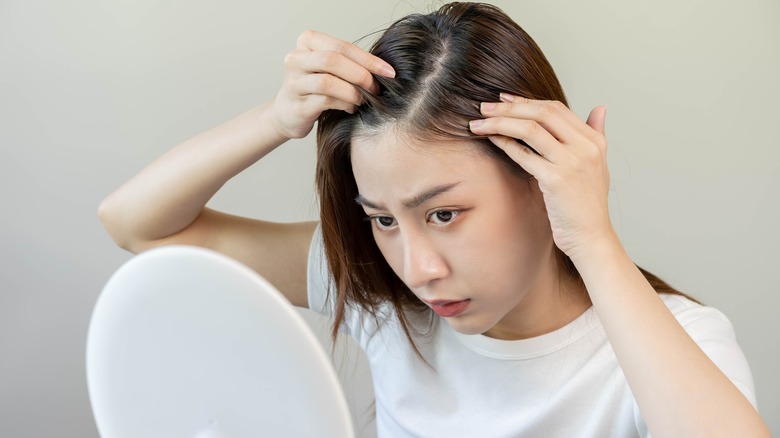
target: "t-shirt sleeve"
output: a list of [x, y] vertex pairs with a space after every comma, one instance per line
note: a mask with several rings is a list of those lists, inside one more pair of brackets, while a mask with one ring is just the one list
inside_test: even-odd
[[692, 338], [703, 351], [736, 386], [755, 408], [756, 402], [754, 383], [746, 357], [738, 344], [734, 328], [726, 316], [720, 311], [712, 307], [702, 306], [679, 296], [667, 297], [668, 304], [678, 320]]
[[[318, 224], [313, 235], [309, 251], [307, 269], [307, 292], [309, 309], [317, 313], [333, 318], [335, 314], [335, 284], [327, 262], [320, 225]], [[349, 334], [357, 340], [364, 339], [365, 322], [360, 312], [354, 310], [353, 306], [347, 305], [344, 310], [343, 319], [338, 332]]]
[[[738, 344], [733, 326], [726, 316], [716, 308], [700, 305], [684, 297], [675, 295], [661, 295], [664, 301], [681, 325], [701, 349], [713, 362], [732, 382], [753, 406], [756, 407], [756, 401], [754, 384], [751, 372], [746, 357]], [[641, 436], [648, 436], [646, 425], [639, 415], [638, 407], [635, 405], [637, 424]]]
[[309, 250], [307, 270], [307, 291], [309, 308], [315, 312], [329, 316], [333, 316], [334, 312], [333, 302], [328, 298], [333, 296], [330, 293], [333, 284], [326, 257], [322, 237], [321, 227], [318, 223], [313, 235]]

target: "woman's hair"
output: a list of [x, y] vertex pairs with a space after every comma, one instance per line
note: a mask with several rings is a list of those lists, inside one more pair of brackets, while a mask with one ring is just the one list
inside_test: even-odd
[[[407, 313], [428, 309], [391, 269], [374, 241], [370, 223], [355, 200], [358, 192], [350, 161], [351, 142], [357, 136], [370, 136], [389, 127], [414, 139], [452, 139], [469, 140], [478, 145], [478, 149], [502, 162], [520, 178], [533, 178], [486, 138], [469, 132], [468, 121], [481, 118], [480, 102], [497, 101], [501, 92], [538, 100], [557, 100], [568, 106], [563, 90], [551, 66], [540, 49], [526, 32], [497, 7], [487, 3], [448, 3], [433, 13], [409, 15], [392, 24], [371, 47], [370, 52], [389, 63], [396, 70], [395, 78], [373, 77], [379, 83], [379, 92], [374, 95], [364, 92], [365, 103], [353, 114], [336, 110], [325, 111], [319, 118], [317, 134], [318, 154], [316, 181], [320, 202], [321, 227], [325, 252], [335, 288], [335, 320], [333, 336], [338, 332], [347, 305], [358, 307], [376, 317], [380, 306], [386, 303], [392, 306], [408, 339], [414, 345]], [[641, 270], [658, 293], [679, 293], [654, 275]], [[580, 277], [570, 260], [556, 248], [564, 273], [581, 282]]]

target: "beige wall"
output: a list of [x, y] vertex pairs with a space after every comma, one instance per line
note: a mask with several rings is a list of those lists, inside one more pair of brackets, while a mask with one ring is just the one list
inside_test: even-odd
[[[273, 95], [282, 77], [281, 61], [302, 29], [315, 28], [352, 41], [409, 12], [429, 10], [430, 1], [284, 1], [271, 7], [260, 1], [80, 1], [76, 2], [4, 0], [0, 4], [0, 183], [2, 203], [0, 230], [0, 436], [96, 436], [86, 393], [84, 349], [89, 313], [104, 282], [129, 255], [114, 247], [96, 220], [96, 207], [104, 196], [170, 146]], [[780, 127], [777, 104], [780, 100], [780, 4], [774, 0], [633, 2], [606, 0], [596, 1], [496, 1], [535, 37], [557, 70], [574, 109], [583, 117], [597, 103], [608, 106], [613, 219], [630, 254], [642, 265], [729, 315], [752, 366], [761, 411], [775, 434], [780, 435], [779, 318], [774, 314], [780, 303], [779, 249]], [[313, 193], [313, 138], [288, 144], [228, 184], [210, 205], [235, 213], [277, 220], [297, 220], [317, 217]]]

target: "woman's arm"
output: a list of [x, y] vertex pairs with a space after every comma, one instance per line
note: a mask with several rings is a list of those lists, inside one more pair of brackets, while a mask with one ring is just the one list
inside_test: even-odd
[[[694, 342], [627, 255], [611, 224], [607, 205], [609, 182], [604, 131], [605, 108], [594, 108], [586, 124], [560, 102], [537, 101], [502, 94], [502, 102], [483, 104], [484, 121], [472, 124], [472, 132], [491, 136], [491, 140], [537, 179], [544, 198], [556, 245], [570, 257], [582, 277], [591, 299], [650, 431], [654, 437], [769, 436], [768, 429], [747, 399]], [[535, 152], [515, 140], [522, 139], [534, 148]]]
[[178, 145], [160, 157], [106, 198], [100, 205], [99, 217], [112, 238], [122, 247], [136, 253], [155, 246], [167, 244], [188, 244], [206, 247], [222, 252], [250, 266], [278, 287], [296, 305], [306, 305], [305, 273], [308, 247], [315, 223], [278, 224], [227, 215], [205, 208], [206, 203], [227, 181], [289, 139], [307, 136], [321, 112], [328, 109], [352, 111], [363, 101], [358, 87], [370, 90], [377, 89], [371, 74], [392, 75], [392, 69], [388, 64], [353, 45], [317, 32], [307, 31], [299, 37], [297, 47], [285, 58], [285, 80], [274, 99]]
[[754, 437], [769, 436], [769, 431], [753, 407], [740, 391], [697, 345], [679, 323], [628, 256], [615, 235], [578, 253], [573, 260], [585, 283], [594, 306], [651, 433], [656, 437], [697, 436], [747, 436]]
[[[224, 183], [287, 140], [275, 127], [269, 109], [269, 102], [190, 139], [168, 151], [107, 197], [100, 205], [99, 216], [106, 229], [118, 245], [135, 253], [165, 241], [170, 242], [189, 227], [201, 214], [206, 203]], [[197, 230], [191, 230], [186, 237], [189, 243], [205, 245], [205, 236], [195, 236]]]

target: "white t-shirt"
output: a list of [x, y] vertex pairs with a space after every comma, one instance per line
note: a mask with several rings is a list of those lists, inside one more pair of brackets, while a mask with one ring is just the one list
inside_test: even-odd
[[[567, 325], [553, 332], [529, 339], [512, 341], [499, 340], [480, 335], [465, 335], [455, 332], [440, 316], [412, 317], [412, 322], [419, 331], [428, 333], [415, 337], [416, 345], [430, 366], [423, 363], [414, 353], [389, 306], [377, 322], [353, 309], [348, 310], [342, 330], [350, 334], [366, 353], [372, 372], [376, 402], [377, 437], [625, 437], [650, 436], [597, 315], [592, 308]], [[755, 406], [753, 381], [747, 362], [736, 341], [732, 326], [726, 317], [716, 309], [700, 305], [678, 295], [660, 295], [663, 300], [681, 324], [703, 350]], [[318, 226], [311, 245], [308, 270], [308, 295], [310, 309], [332, 316], [333, 303], [326, 302], [329, 274]]]

